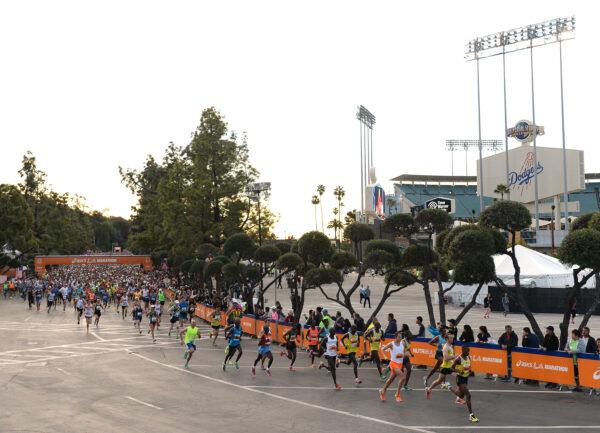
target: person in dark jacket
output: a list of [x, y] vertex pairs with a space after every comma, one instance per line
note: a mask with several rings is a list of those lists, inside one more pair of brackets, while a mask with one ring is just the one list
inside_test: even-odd
[[534, 334], [531, 331], [529, 327], [525, 327], [523, 329], [522, 344], [521, 342], [522, 347], [531, 348], [539, 348], [540, 346], [539, 338]]
[[395, 335], [397, 331], [397, 323], [392, 313], [388, 313], [388, 324], [385, 330], [385, 334], [391, 334]]
[[474, 333], [470, 325], [466, 324], [468, 325], [464, 325], [463, 330], [459, 339], [462, 342], [467, 343], [475, 342]]
[[[539, 348], [539, 339], [536, 335], [532, 333], [529, 327], [523, 328], [523, 333], [521, 343], [522, 347], [531, 348], [535, 349]], [[536, 380], [526, 379], [525, 384], [537, 386], [540, 383]]]
[[416, 321], [417, 322], [415, 322], [418, 327], [418, 329], [417, 333], [412, 334], [417, 337], [425, 337], [425, 327], [423, 324], [423, 319], [421, 316], [417, 316]]
[[357, 313], [355, 313], [353, 318], [354, 320], [354, 324], [356, 325], [357, 329], [358, 332], [363, 333], [365, 330], [365, 323], [363, 318]]
[[507, 351], [508, 365], [508, 375], [501, 380], [507, 382], [511, 380], [511, 355], [512, 349], [518, 345], [518, 337], [510, 325], [505, 326], [505, 331], [498, 340], [498, 344]]
[[[559, 347], [559, 341], [557, 336], [555, 335], [553, 326], [548, 326], [543, 340], [541, 344], [542, 350], [550, 352], [558, 351]], [[548, 382], [545, 386], [545, 388], [551, 388], [553, 389], [558, 387], [558, 384]]]
[[598, 349], [597, 342], [596, 344], [596, 339], [591, 336], [590, 335], [590, 330], [587, 326], [582, 329], [582, 340], [584, 340], [586, 346], [586, 350], [585, 353], [589, 353], [593, 354], [597, 353]]

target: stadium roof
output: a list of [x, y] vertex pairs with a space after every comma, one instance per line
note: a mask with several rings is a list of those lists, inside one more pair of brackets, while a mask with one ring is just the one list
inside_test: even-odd
[[431, 175], [402, 174], [402, 175], [396, 177], [391, 179], [392, 181], [405, 182], [429, 182], [433, 183], [448, 182], [448, 183], [455, 182], [465, 182], [475, 183], [477, 179], [476, 176], [453, 176]]
[[[404, 174], [391, 179], [391, 181], [402, 182], [416, 182], [439, 183], [475, 183], [477, 180], [476, 176], [457, 176], [435, 175]], [[600, 173], [585, 173], [585, 180], [600, 180]]]

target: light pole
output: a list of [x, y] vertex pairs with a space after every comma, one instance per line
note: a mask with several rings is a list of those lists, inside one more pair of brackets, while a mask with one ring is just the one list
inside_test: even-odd
[[271, 187], [271, 182], [256, 182], [248, 185], [247, 189], [247, 193], [249, 197], [257, 202], [258, 224], [259, 246], [262, 246], [262, 232], [261, 209], [261, 195], [263, 194], [268, 195], [270, 191]]
[[361, 214], [364, 214], [366, 205], [365, 190], [369, 182], [369, 172], [373, 162], [372, 156], [373, 156], [372, 136], [373, 128], [376, 118], [371, 112], [362, 105], [357, 108], [356, 118], [359, 120], [360, 132], [360, 147], [361, 169]]
[[[537, 47], [558, 42], [559, 46], [560, 87], [562, 134], [563, 160], [563, 171], [565, 219], [568, 215], [568, 199], [564, 115], [564, 107], [562, 66], [562, 41], [575, 38], [575, 16], [568, 16], [491, 34], [473, 39], [466, 44], [465, 59], [469, 61], [475, 60], [477, 64], [477, 77], [479, 89], [479, 61], [484, 58], [502, 55], [504, 98], [504, 118], [505, 130], [507, 130], [505, 57], [507, 53], [530, 49], [531, 98], [533, 121], [535, 126], [535, 103], [533, 61], [533, 49]], [[534, 180], [536, 232], [539, 228], [539, 214], [537, 158], [537, 148], [534, 134], [533, 138], [534, 170], [533, 174]], [[506, 141], [506, 152], [508, 152], [508, 142]], [[479, 91], [478, 93], [478, 108], [479, 106]], [[506, 162], [508, 172], [508, 158]]]
[[[454, 139], [446, 140], [446, 150], [450, 150], [453, 155], [453, 151], [461, 148], [465, 150], [465, 157], [466, 157], [468, 150], [472, 148], [477, 148], [479, 152], [479, 168], [478, 189], [478, 193], [480, 201], [480, 212], [484, 211], [483, 194], [483, 175], [482, 152], [483, 148], [495, 151], [502, 146], [503, 142], [495, 139], [489, 140], [482, 140], [479, 133], [479, 139], [475, 140], [458, 140]], [[468, 177], [467, 164], [467, 159], [465, 163], [466, 175]], [[451, 155], [452, 161], [452, 175], [454, 175], [453, 162], [453, 158]], [[479, 132], [481, 133], [480, 127]]]

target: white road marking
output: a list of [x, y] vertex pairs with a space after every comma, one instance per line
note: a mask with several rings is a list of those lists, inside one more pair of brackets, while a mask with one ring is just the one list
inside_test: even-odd
[[26, 318], [25, 317], [24, 322], [25, 322], [29, 321], [31, 318], [31, 316], [30, 316]]
[[68, 372], [61, 368], [57, 367], [56, 368], [56, 369], [67, 375], [71, 375], [72, 374]]
[[401, 424], [367, 416], [355, 413], [338, 410], [309, 403], [304, 401], [278, 395], [252, 388], [236, 384], [202, 374], [190, 371], [183, 368], [161, 362], [133, 352], [133, 355], [150, 362], [175, 370], [203, 378], [207, 380], [263, 395], [298, 405], [301, 405], [315, 409], [340, 415], [347, 417], [351, 417], [367, 421], [399, 428], [405, 430], [413, 431], [423, 433], [435, 433], [431, 431], [417, 426], [406, 426]]
[[26, 366], [29, 367], [43, 367], [47, 365], [47, 362], [36, 362], [34, 363], [27, 363]]
[[[472, 393], [504, 393], [545, 394], [549, 394], [572, 393], [572, 391], [562, 391], [540, 390], [505, 390], [483, 389], [468, 389]], [[300, 390], [304, 389], [309, 390], [332, 390], [332, 387], [306, 386], [279, 386], [257, 385], [248, 385], [247, 388], [276, 389], [289, 389]], [[378, 390], [381, 388], [375, 387], [362, 387], [358, 386], [353, 388], [348, 387], [343, 390], [356, 391], [363, 391], [367, 390], [369, 391]], [[413, 391], [424, 391], [424, 388], [413, 388], [405, 393], [409, 393]], [[442, 392], [445, 390], [439, 389], [434, 389], [433, 392]], [[389, 389], [388, 391], [393, 391], [393, 389]]]
[[517, 426], [513, 425], [507, 426], [487, 426], [477, 424], [479, 425], [463, 426], [418, 426], [421, 428], [443, 430], [480, 430], [484, 429], [505, 430], [527, 430], [534, 429], [545, 430], [549, 429], [554, 430], [561, 430], [565, 429], [569, 430], [586, 429], [600, 429], [600, 426], [579, 426], [575, 425], [553, 426], [540, 425], [536, 426], [527, 425], [523, 426]]
[[159, 410], [160, 410], [164, 409], [160, 407], [154, 405], [137, 399], [130, 396], [126, 396], [125, 398], [146, 406]]
[[99, 340], [102, 341], [106, 341], [105, 339], [99, 336], [94, 332], [92, 330], [91, 335], [93, 336]]

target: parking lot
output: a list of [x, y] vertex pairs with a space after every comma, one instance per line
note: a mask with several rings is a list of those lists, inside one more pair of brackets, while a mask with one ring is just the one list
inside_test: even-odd
[[[425, 400], [421, 370], [414, 370], [410, 385], [415, 389], [404, 393], [404, 403], [394, 402], [391, 389], [385, 404], [379, 400], [377, 390], [381, 385], [373, 366], [364, 364], [359, 373], [364, 383], [354, 386], [351, 368], [343, 366], [337, 371], [343, 390], [334, 391], [327, 371], [311, 369], [305, 352], [299, 354], [296, 373], [287, 371], [287, 360], [276, 355], [272, 378], [258, 372], [256, 378], [250, 375], [250, 366], [256, 355], [256, 341], [249, 338], [243, 340], [244, 353], [239, 371], [231, 365], [225, 373], [221, 368], [224, 344], [222, 338], [215, 349], [205, 338], [200, 341], [189, 370], [183, 369], [182, 348], [176, 338], [167, 336], [162, 328], [155, 344], [146, 334], [138, 335], [129, 319], [123, 320], [109, 309], [102, 317], [100, 327], [87, 335], [84, 324], [77, 326], [73, 310], [62, 311], [62, 306], [50, 313], [30, 311], [20, 300], [0, 301], [0, 381], [2, 392], [0, 432], [195, 432], [199, 431], [228, 432], [241, 429], [247, 433], [292, 431], [447, 432], [500, 430], [509, 431], [600, 431], [600, 420], [597, 415], [600, 398], [581, 393], [549, 391], [542, 388], [472, 379], [473, 407], [481, 423], [471, 424], [465, 407], [454, 403], [454, 397], [447, 391], [435, 391], [432, 400]], [[203, 323], [201, 329], [205, 337], [209, 328]]]

